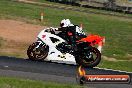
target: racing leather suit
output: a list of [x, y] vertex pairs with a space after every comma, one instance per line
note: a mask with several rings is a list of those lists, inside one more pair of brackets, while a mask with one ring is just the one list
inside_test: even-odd
[[82, 38], [86, 37], [85, 33], [81, 30], [80, 31], [82, 32], [78, 33], [80, 32], [76, 29], [80, 27], [76, 25], [75, 25], [73, 26], [71, 26], [59, 28], [57, 29], [62, 32], [58, 33], [58, 37], [59, 36], [64, 39], [68, 42], [68, 44], [72, 46], [74, 50], [77, 50], [76, 41], [81, 39]]

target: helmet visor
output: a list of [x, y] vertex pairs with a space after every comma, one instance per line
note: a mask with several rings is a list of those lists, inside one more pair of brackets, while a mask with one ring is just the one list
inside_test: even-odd
[[64, 25], [64, 23], [60, 23], [60, 27], [63, 27]]

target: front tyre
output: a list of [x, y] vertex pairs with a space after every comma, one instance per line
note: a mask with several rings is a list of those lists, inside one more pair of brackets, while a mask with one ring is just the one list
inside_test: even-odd
[[[37, 47], [38, 46], [39, 42], [34, 42], [33, 44], [30, 45], [27, 51], [27, 55], [30, 60], [39, 60], [39, 61], [43, 61], [47, 56], [48, 55], [49, 47], [46, 45], [44, 44], [39, 45], [39, 47]], [[36, 47], [37, 47], [37, 48]]]
[[[101, 54], [99, 50], [97, 48], [93, 47], [92, 47], [89, 52], [91, 52], [83, 56], [80, 55], [80, 56], [76, 58], [76, 62], [78, 65], [82, 65], [84, 67], [94, 67], [98, 65], [100, 63], [101, 59]], [[87, 55], [90, 54], [92, 55]]]

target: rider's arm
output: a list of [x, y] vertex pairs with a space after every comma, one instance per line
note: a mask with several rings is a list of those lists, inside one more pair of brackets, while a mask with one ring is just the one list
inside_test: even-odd
[[59, 28], [55, 31], [67, 31], [67, 27], [61, 27], [63, 28]]

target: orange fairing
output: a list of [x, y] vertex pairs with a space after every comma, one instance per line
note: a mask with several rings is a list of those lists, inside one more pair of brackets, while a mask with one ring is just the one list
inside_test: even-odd
[[102, 37], [98, 35], [90, 35], [85, 38], [82, 38], [81, 41], [90, 42], [91, 44], [92, 45], [99, 44], [99, 42], [103, 41], [104, 37]]
[[86, 74], [84, 69], [80, 66], [79, 65], [78, 72], [80, 76], [84, 76]]

